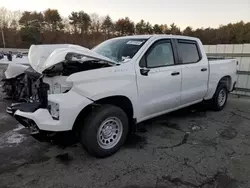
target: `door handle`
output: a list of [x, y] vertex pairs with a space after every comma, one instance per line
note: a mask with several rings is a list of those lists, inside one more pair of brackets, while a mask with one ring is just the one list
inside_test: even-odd
[[140, 71], [141, 75], [146, 76], [148, 76], [148, 74], [150, 70], [150, 69], [144, 67], [140, 69]]
[[181, 72], [172, 72], [171, 75], [174, 76], [181, 74], [179, 73]]
[[207, 68], [202, 68], [201, 70], [202, 72], [207, 71]]

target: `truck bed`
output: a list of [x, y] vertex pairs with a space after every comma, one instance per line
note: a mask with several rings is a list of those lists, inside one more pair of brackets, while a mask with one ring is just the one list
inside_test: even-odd
[[209, 60], [209, 75], [208, 88], [208, 92], [206, 96], [206, 98], [211, 98], [211, 97], [214, 93], [218, 84], [218, 80], [220, 80], [222, 74], [226, 76], [227, 76], [231, 77], [231, 81], [230, 90], [233, 88], [233, 84], [235, 83], [237, 79], [236, 72], [237, 64], [237, 60], [233, 59], [211, 59], [213, 60]]
[[221, 60], [228, 59], [232, 59], [230, 58], [218, 56], [209, 56], [207, 57], [208, 61]]

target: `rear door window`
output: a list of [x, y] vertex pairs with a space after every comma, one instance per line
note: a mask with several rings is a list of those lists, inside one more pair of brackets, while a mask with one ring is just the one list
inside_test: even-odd
[[200, 55], [197, 43], [194, 41], [186, 41], [178, 40], [178, 48], [179, 54], [182, 60], [183, 65], [184, 64], [192, 63], [196, 63], [201, 60], [201, 55]]

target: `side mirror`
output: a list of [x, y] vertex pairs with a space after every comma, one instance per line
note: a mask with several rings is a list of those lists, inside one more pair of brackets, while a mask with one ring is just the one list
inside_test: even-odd
[[150, 70], [151, 69], [145, 68], [147, 67], [142, 67], [140, 70], [141, 75], [146, 76], [148, 76], [148, 74]]

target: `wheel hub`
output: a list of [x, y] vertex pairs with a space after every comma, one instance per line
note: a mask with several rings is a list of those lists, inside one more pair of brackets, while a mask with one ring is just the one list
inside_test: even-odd
[[100, 147], [104, 149], [109, 149], [115, 146], [119, 141], [122, 135], [123, 127], [121, 122], [120, 119], [119, 119], [115, 117], [111, 117], [103, 121], [100, 126], [97, 133], [97, 140]]
[[102, 133], [103, 137], [107, 139], [107, 138], [111, 137], [111, 136], [113, 132], [112, 126], [107, 126], [103, 129]]
[[221, 106], [223, 106], [226, 100], [226, 92], [223, 88], [219, 93], [218, 98], [218, 104]]

